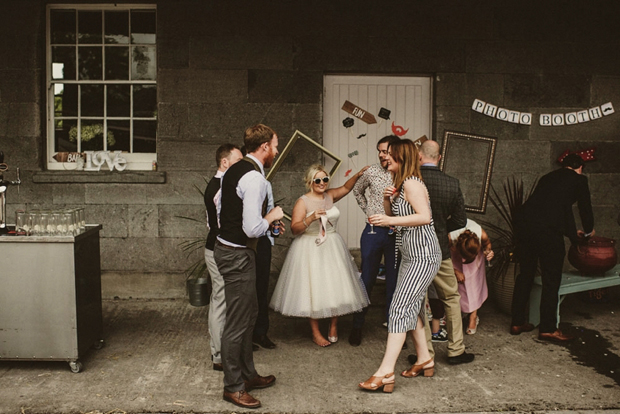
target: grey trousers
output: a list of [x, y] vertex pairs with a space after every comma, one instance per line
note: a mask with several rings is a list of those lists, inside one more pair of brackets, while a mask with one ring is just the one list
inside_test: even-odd
[[205, 248], [205, 261], [212, 283], [212, 291], [210, 299], [208, 322], [208, 328], [210, 339], [211, 356], [214, 363], [222, 363], [221, 350], [221, 342], [226, 316], [225, 289], [224, 279], [220, 273], [215, 262], [213, 251]]
[[254, 366], [252, 346], [252, 335], [258, 312], [258, 308], [256, 288], [256, 271], [255, 252], [250, 249], [229, 249], [217, 243], [214, 250], [214, 258], [225, 284], [226, 319], [222, 336], [221, 345], [222, 362], [224, 373], [224, 389], [228, 392], [236, 392], [245, 389], [244, 380], [251, 380], [258, 375]]

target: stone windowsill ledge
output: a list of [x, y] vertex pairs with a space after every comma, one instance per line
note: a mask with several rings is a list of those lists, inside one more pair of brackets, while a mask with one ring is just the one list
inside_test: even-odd
[[166, 183], [166, 173], [158, 171], [122, 171], [124, 172], [110, 171], [88, 172], [82, 171], [44, 171], [34, 173], [33, 178], [33, 182], [43, 184], [72, 183], [114, 183], [137, 184], [162, 184]]

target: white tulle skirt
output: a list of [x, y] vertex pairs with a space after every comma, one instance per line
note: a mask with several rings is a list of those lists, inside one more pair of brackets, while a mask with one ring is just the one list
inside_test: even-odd
[[327, 239], [318, 247], [315, 242], [317, 235], [305, 233], [295, 238], [290, 247], [272, 297], [270, 307], [286, 316], [307, 317], [317, 319], [328, 318], [357, 312], [369, 305], [369, 300], [355, 264], [344, 241], [340, 235], [333, 230], [328, 232]]

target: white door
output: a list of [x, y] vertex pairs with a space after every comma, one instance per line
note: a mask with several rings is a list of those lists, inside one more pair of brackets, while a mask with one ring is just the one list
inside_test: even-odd
[[[378, 162], [376, 143], [385, 136], [393, 134], [393, 126], [403, 128], [399, 131], [409, 130], [401, 137], [415, 140], [424, 135], [431, 140], [432, 77], [326, 75], [324, 81], [323, 146], [344, 160], [332, 180], [331, 187], [341, 186], [349, 178], [344, 176], [349, 169], [352, 175], [364, 166]], [[365, 216], [351, 193], [337, 204], [341, 212], [338, 230], [350, 248], [359, 248], [360, 235], [365, 225]], [[361, 110], [353, 110], [354, 114], [341, 109], [347, 100]], [[389, 119], [378, 117], [382, 107], [390, 111]], [[346, 117], [353, 119], [353, 126], [347, 128], [342, 124]], [[368, 114], [373, 115], [377, 122], [367, 124]], [[335, 163], [327, 158], [326, 162], [328, 169]]]

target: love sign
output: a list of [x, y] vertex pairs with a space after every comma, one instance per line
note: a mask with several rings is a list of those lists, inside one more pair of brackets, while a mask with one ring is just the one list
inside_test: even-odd
[[123, 171], [126, 168], [127, 160], [121, 156], [122, 151], [118, 151], [114, 151], [111, 155], [110, 151], [84, 151], [86, 158], [84, 167], [84, 171], [100, 171], [102, 166], [105, 164], [111, 172], [115, 169], [119, 171]]

